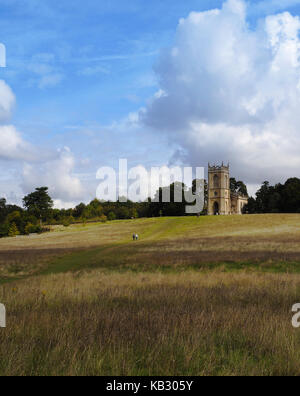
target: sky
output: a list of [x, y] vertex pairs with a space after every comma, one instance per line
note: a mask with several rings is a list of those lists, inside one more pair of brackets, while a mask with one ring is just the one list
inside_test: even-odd
[[98, 184], [96, 174], [99, 167], [111, 166], [117, 169], [119, 159], [126, 158], [130, 167], [142, 165], [148, 169], [155, 166], [174, 165], [201, 167], [211, 163], [230, 162], [232, 175], [246, 182], [252, 194], [265, 179], [272, 183], [283, 182], [290, 177], [300, 177], [300, 111], [300, 0], [270, 0], [266, 1], [218, 0], [150, 0], [84, 0], [0, 0], [0, 42], [6, 46], [6, 68], [0, 68], [0, 195], [12, 203], [20, 203], [23, 196], [40, 186], [48, 185], [56, 207], [71, 207], [82, 201], [87, 202], [95, 197]]

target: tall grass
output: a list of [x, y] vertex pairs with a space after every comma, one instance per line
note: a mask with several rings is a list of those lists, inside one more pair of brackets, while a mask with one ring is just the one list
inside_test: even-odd
[[[0, 239], [0, 301], [7, 307], [7, 329], [0, 329], [0, 375], [300, 375], [300, 331], [293, 329], [291, 307], [300, 301], [300, 215], [266, 215], [221, 217], [145, 219], [130, 221], [118, 221], [107, 224], [74, 225], [67, 229], [54, 228], [54, 232], [40, 236]], [[141, 238], [138, 243], [132, 243], [132, 232], [137, 232]]]
[[194, 272], [186, 272], [179, 274], [123, 274], [94, 271], [90, 273], [62, 274], [42, 277], [3, 286], [0, 292], [0, 300], [6, 304], [8, 315], [8, 328], [0, 330], [0, 374], [5, 375], [300, 375], [300, 332], [291, 327], [291, 307], [296, 302], [300, 302], [300, 276], [264, 274], [231, 273], [212, 272], [205, 274]]

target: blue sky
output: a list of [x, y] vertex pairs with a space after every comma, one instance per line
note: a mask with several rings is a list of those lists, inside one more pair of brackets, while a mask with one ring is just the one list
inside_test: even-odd
[[[50, 169], [58, 165], [60, 160], [69, 160], [67, 182], [75, 181], [76, 186], [73, 200], [72, 187], [68, 194], [49, 177], [49, 182], [59, 205], [75, 203], [92, 198], [96, 185], [95, 176], [97, 168], [104, 165], [116, 165], [119, 158], [128, 158], [131, 165], [143, 164], [147, 167], [166, 164], [173, 161], [191, 165], [205, 165], [208, 158], [214, 161], [232, 161], [235, 172], [253, 186], [272, 176], [269, 170], [257, 177], [257, 165], [252, 172], [240, 171], [238, 153], [224, 150], [218, 147], [215, 151], [211, 142], [206, 146], [187, 143], [194, 132], [183, 136], [183, 132], [161, 123], [160, 115], [152, 102], [160, 103], [160, 99], [153, 99], [159, 91], [178, 89], [177, 95], [182, 87], [167, 83], [168, 67], [174, 72], [180, 66], [170, 65], [163, 55], [171, 48], [184, 41], [190, 33], [188, 26], [184, 32], [178, 33], [179, 20], [183, 18], [187, 21], [191, 12], [199, 13], [217, 8], [222, 9], [224, 1], [142, 0], [88, 0], [84, 1], [74, 0], [0, 0], [0, 42], [5, 44], [7, 51], [7, 68], [0, 70], [0, 77], [14, 94], [16, 100], [10, 118], [1, 120], [2, 125], [13, 125], [22, 141], [18, 150], [22, 150], [22, 143], [30, 146], [33, 153], [31, 158], [15, 155], [0, 154], [0, 194], [17, 200], [37, 184], [43, 182], [43, 175], [51, 173]], [[269, 1], [249, 1], [246, 19], [249, 36], [267, 16], [288, 11], [294, 19], [300, 12], [300, 1]], [[208, 122], [207, 133], [215, 136], [209, 129], [221, 123], [228, 125], [228, 120], [223, 117], [213, 120], [199, 110], [199, 116], [190, 113], [189, 123], [202, 121], [202, 126]], [[162, 106], [169, 119], [174, 118], [179, 124], [186, 119], [169, 103]], [[200, 70], [202, 53], [197, 46], [199, 62], [192, 57], [190, 62], [192, 69]], [[283, 178], [298, 168], [296, 161], [292, 168], [284, 172], [278, 172], [278, 177]], [[263, 162], [265, 156], [262, 151], [257, 158], [253, 153], [248, 157]], [[246, 122], [239, 124], [242, 136], [246, 127], [253, 122]], [[192, 46], [198, 42], [197, 35], [184, 45]], [[205, 81], [198, 87], [213, 90], [214, 83], [206, 86]], [[204, 40], [203, 27], [199, 26], [199, 41]], [[143, 110], [146, 114], [145, 121], [141, 121], [139, 115]], [[258, 127], [256, 123], [251, 130], [254, 137]], [[272, 92], [273, 88], [271, 80], [268, 89]], [[224, 20], [229, 17], [224, 10]], [[289, 153], [283, 152], [284, 157], [288, 158]], [[210, 102], [211, 109], [215, 108], [215, 104]], [[220, 48], [225, 44], [220, 40]], [[272, 167], [268, 162], [265, 168]]]

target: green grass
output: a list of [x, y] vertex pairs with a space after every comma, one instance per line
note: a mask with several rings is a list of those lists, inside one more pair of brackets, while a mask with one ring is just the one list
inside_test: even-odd
[[[54, 228], [54, 232], [36, 237], [8, 238], [0, 241], [0, 284], [33, 276], [95, 269], [100, 268], [115, 271], [162, 271], [173, 272], [193, 269], [203, 271], [217, 269], [228, 271], [242, 270], [270, 272], [285, 272], [298, 273], [300, 269], [300, 226], [300, 215], [258, 215], [254, 216], [165, 218], [118, 221], [102, 224], [95, 223], [84, 225], [77, 224], [67, 228]], [[136, 244], [132, 240], [132, 234], [137, 232], [141, 238]]]

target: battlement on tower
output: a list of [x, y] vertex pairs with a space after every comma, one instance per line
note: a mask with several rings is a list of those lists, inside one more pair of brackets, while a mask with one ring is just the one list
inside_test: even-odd
[[223, 162], [222, 165], [210, 165], [210, 162], [208, 165], [208, 171], [210, 172], [223, 171], [227, 171], [229, 172], [230, 167], [229, 163], [226, 167]]

